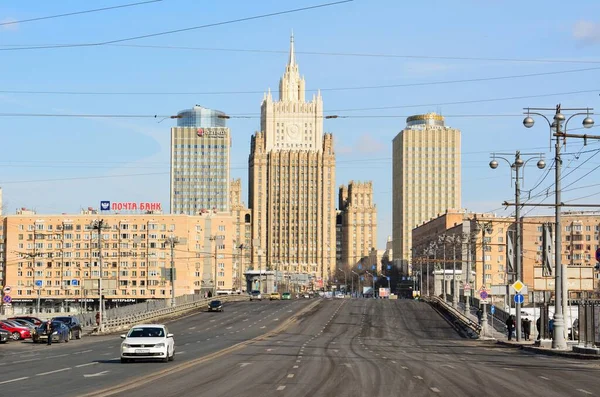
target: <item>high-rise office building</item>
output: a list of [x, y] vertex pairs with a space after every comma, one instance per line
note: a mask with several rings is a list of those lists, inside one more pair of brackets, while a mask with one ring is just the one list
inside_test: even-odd
[[339, 190], [339, 209], [341, 210], [342, 226], [341, 250], [342, 256], [341, 261], [341, 265], [346, 268], [350, 269], [364, 258], [368, 256], [372, 249], [376, 247], [377, 231], [377, 210], [373, 200], [373, 191], [372, 182], [366, 182], [364, 183], [351, 181], [348, 186], [342, 185]]
[[231, 144], [230, 131], [226, 124], [224, 113], [199, 106], [179, 112], [177, 126], [171, 129], [171, 180], [170, 211], [174, 214], [184, 214], [193, 215], [205, 212], [224, 212], [229, 211], [230, 197], [229, 193], [230, 169], [230, 150]]
[[451, 208], [461, 208], [461, 135], [460, 130], [446, 126], [442, 116], [434, 113], [407, 117], [407, 126], [393, 140], [393, 252], [394, 264], [405, 274], [411, 274], [410, 260], [412, 245], [412, 229]]
[[264, 96], [261, 108], [261, 131], [252, 136], [249, 163], [249, 205], [253, 212], [253, 259], [255, 264], [286, 272], [307, 273], [314, 277], [314, 287], [321, 287], [335, 268], [336, 236], [335, 183], [335, 159], [332, 134], [323, 134], [323, 104], [320, 92], [316, 93], [308, 103], [305, 99], [305, 81], [300, 75], [294, 52], [294, 41], [292, 35], [288, 64], [279, 84], [279, 100], [273, 100], [270, 89]]

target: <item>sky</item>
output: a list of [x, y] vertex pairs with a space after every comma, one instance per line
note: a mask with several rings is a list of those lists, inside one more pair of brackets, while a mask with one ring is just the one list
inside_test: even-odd
[[[261, 18], [248, 18], [323, 4], [324, 0], [251, 1], [165, 0], [95, 12], [29, 21], [36, 18], [143, 2], [139, 0], [93, 1], [6, 0], [0, 3], [0, 178], [6, 214], [24, 206], [42, 213], [76, 213], [90, 206], [98, 208], [100, 200], [161, 202], [166, 210], [169, 203], [170, 128], [176, 123], [167, 117], [196, 104], [227, 112], [232, 133], [231, 177], [240, 178], [247, 193], [247, 165], [251, 135], [258, 129], [262, 95], [269, 87], [275, 92], [286, 65], [290, 34], [293, 30], [300, 73], [305, 76], [307, 90], [322, 89], [325, 114], [341, 116], [325, 121], [325, 131], [334, 133], [338, 186], [352, 181], [372, 181], [378, 212], [378, 248], [383, 249], [392, 229], [392, 139], [404, 128], [407, 116], [434, 111], [446, 116], [446, 125], [462, 130], [462, 208], [511, 216], [514, 209], [501, 206], [505, 200], [515, 200], [509, 165], [502, 160], [495, 171], [488, 166], [491, 153], [505, 153], [504, 158], [513, 159], [515, 151], [545, 156], [548, 167], [540, 172], [531, 160], [524, 169], [523, 198], [532, 203], [553, 203], [553, 151], [548, 124], [538, 115], [533, 129], [523, 128], [523, 107], [553, 108], [560, 102], [563, 108], [598, 107], [600, 88], [600, 1], [582, 0], [572, 7], [555, 0], [519, 1], [480, 0], [411, 2], [388, 0], [360, 0]], [[595, 181], [600, 165], [600, 141], [569, 138], [563, 152], [563, 202], [597, 204], [600, 187]], [[584, 116], [575, 116], [566, 127], [578, 134]], [[523, 214], [550, 213], [551, 208], [524, 207]], [[59, 44], [97, 44], [88, 46], [37, 48]], [[120, 117], [86, 118], [65, 115], [111, 115]], [[201, 26], [213, 25], [160, 35], [153, 34]], [[600, 135], [600, 129], [593, 128], [587, 132]], [[112, 42], [147, 35], [151, 37]]]

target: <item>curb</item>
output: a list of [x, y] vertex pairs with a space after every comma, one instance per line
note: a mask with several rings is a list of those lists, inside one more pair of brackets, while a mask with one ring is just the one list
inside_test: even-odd
[[557, 357], [561, 357], [584, 360], [600, 360], [600, 355], [590, 355], [577, 353], [570, 351], [551, 350], [549, 349], [540, 348], [528, 345], [521, 345], [513, 343], [509, 343], [504, 341], [497, 341], [496, 344], [500, 345], [514, 348], [533, 353], [544, 355]]

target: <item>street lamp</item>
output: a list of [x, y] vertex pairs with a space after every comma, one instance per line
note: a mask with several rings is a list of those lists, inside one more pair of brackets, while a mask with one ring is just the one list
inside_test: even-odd
[[[531, 115], [535, 115], [543, 117], [550, 127], [550, 141], [555, 136], [555, 237], [555, 259], [555, 298], [554, 327], [552, 343], [552, 349], [567, 350], [567, 344], [565, 334], [564, 311], [567, 298], [567, 273], [565, 268], [562, 263], [561, 216], [561, 170], [562, 163], [560, 151], [561, 147], [561, 136], [566, 143], [568, 122], [574, 117], [580, 115], [586, 115], [582, 123], [584, 128], [590, 128], [594, 125], [594, 121], [590, 116], [593, 110], [592, 108], [569, 108], [563, 110], [572, 111], [576, 111], [567, 120], [561, 112], [561, 106], [559, 103], [555, 109], [543, 108], [526, 108], [525, 111], [526, 116], [522, 124], [527, 128], [533, 127], [535, 122]], [[535, 111], [548, 111], [551, 110], [556, 110], [552, 122], [543, 114]], [[570, 136], [583, 138], [585, 144], [587, 139], [586, 135], [580, 136], [571, 134]], [[562, 124], [566, 119], [563, 131]]]
[[[354, 278], [355, 277], [351, 276], [351, 282], [352, 286], [351, 287], [352, 293], [354, 296], [355, 291], [354, 290]], [[352, 270], [351, 269], [351, 274], [356, 274], [360, 282], [360, 275]]]
[[[499, 165], [497, 159], [501, 159], [507, 162], [515, 174], [515, 242], [514, 259], [517, 280], [522, 281], [523, 275], [522, 263], [521, 242], [520, 199], [520, 179], [524, 179], [524, 168], [529, 161], [538, 158], [537, 169], [544, 169], [546, 165], [542, 153], [522, 153], [516, 150], [514, 162], [500, 155], [509, 155], [504, 153], [492, 153], [492, 159], [489, 164], [490, 168], [497, 169]], [[521, 340], [521, 303], [515, 301], [516, 303], [516, 338], [518, 342]], [[520, 155], [529, 156], [533, 156], [524, 161]], [[519, 170], [523, 168], [520, 175]], [[512, 180], [512, 171], [511, 178]]]
[[[485, 261], [486, 253], [486, 234], [490, 235], [493, 233], [492, 222], [488, 221], [480, 223], [475, 219], [476, 225], [475, 229], [477, 233], [482, 232], [482, 288], [486, 288], [486, 271], [485, 267], [486, 265]], [[481, 324], [481, 330], [482, 336], [486, 337], [487, 331], [487, 304], [483, 300], [482, 307], [482, 312], [483, 312]]]
[[336, 270], [339, 271], [343, 273], [344, 273], [345, 279], [345, 288], [344, 286], [345, 290], [344, 292], [346, 295], [347, 291], [347, 275], [346, 271], [343, 270], [339, 268]]
[[447, 300], [446, 273], [446, 251], [447, 235], [444, 233], [438, 237], [438, 243], [442, 244], [443, 250], [443, 264], [442, 285], [443, 297], [445, 303]]

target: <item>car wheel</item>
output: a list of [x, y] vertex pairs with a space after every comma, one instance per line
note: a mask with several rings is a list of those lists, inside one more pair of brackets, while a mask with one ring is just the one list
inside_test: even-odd
[[168, 361], [174, 361], [175, 356], [174, 358], [174, 351], [172, 354], [168, 359]]
[[15, 332], [12, 333], [12, 336], [13, 340], [19, 340], [21, 338], [19, 333], [15, 331]]
[[167, 349], [166, 356], [161, 360], [164, 362], [168, 362], [169, 360], [169, 353]]
[[77, 333], [76, 338], [77, 339], [82, 339], [82, 332], [80, 329]]
[[71, 339], [72, 339], [72, 331], [69, 331], [67, 339], [67, 341]]

